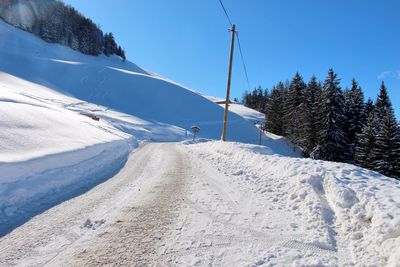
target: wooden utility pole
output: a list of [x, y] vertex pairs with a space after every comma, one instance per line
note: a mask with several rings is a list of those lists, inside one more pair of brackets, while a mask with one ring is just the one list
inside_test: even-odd
[[260, 121], [256, 121], [254, 124], [256, 128], [257, 127], [259, 130], [259, 145], [261, 145], [262, 141], [262, 125]]
[[235, 24], [233, 24], [231, 29], [230, 30], [232, 33], [231, 46], [230, 50], [229, 69], [228, 74], [227, 89], [225, 105], [224, 116], [223, 126], [222, 135], [221, 137], [222, 141], [226, 141], [226, 136], [228, 120], [228, 112], [230, 97], [230, 87], [231, 83], [232, 67], [233, 60], [234, 46], [234, 42], [235, 38], [236, 28]]

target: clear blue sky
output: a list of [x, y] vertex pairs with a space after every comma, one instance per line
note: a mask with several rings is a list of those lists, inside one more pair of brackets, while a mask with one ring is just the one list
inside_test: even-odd
[[[328, 69], [332, 66], [342, 80], [342, 87], [349, 86], [353, 76], [359, 81], [367, 97], [376, 97], [382, 79], [386, 83], [398, 120], [400, 116], [400, 0], [305, 0], [301, 1], [285, 0], [224, 0], [225, 5], [233, 21], [237, 25], [250, 80], [251, 89], [259, 85], [265, 88], [269, 88], [281, 80], [291, 79], [296, 71], [300, 71], [306, 81], [314, 74], [323, 81]], [[113, 31], [117, 40], [127, 51], [127, 59], [152, 71], [204, 93], [216, 96], [225, 96], [230, 37], [227, 20], [217, 0], [65, 0], [102, 27], [104, 31]], [[247, 86], [238, 51], [236, 48], [232, 85], [232, 97], [240, 97]]]

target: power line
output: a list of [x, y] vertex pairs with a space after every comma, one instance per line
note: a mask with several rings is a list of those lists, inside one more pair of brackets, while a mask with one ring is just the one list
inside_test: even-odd
[[219, 2], [225, 14], [230, 25], [231, 27], [232, 25], [232, 23], [229, 15], [226, 9], [225, 8], [224, 4], [223, 4], [222, 0], [219, 0]]
[[251, 91], [250, 86], [250, 84], [247, 71], [246, 65], [245, 63], [243, 54], [240, 41], [238, 32], [236, 32], [236, 34], [238, 42], [239, 51], [240, 53], [243, 66], [246, 78], [248, 88], [249, 92]]
[[[239, 50], [241, 57], [241, 59], [242, 63], [246, 78], [248, 90], [251, 91], [250, 86], [250, 84], [247, 69], [244, 58], [238, 33], [237, 31], [235, 32], [237, 37], [238, 42]], [[222, 8], [229, 23], [232, 28], [232, 24], [233, 25], [229, 15], [222, 1], [223, 0], [219, 0], [219, 2]]]

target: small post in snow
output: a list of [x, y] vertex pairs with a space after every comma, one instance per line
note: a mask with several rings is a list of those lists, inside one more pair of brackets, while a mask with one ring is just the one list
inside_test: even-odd
[[260, 121], [257, 121], [254, 123], [257, 128], [259, 128], [259, 145], [261, 145], [262, 141], [262, 126]]
[[195, 140], [196, 136], [196, 134], [200, 131], [200, 127], [199, 127], [195, 125], [191, 127], [191, 129], [193, 133], [193, 142]]

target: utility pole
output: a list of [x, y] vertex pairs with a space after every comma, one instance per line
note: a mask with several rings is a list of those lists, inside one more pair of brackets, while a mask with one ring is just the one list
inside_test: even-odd
[[224, 115], [223, 127], [221, 139], [222, 141], [226, 141], [226, 136], [228, 120], [228, 110], [229, 106], [231, 78], [232, 72], [233, 55], [234, 49], [234, 42], [235, 38], [236, 28], [235, 24], [233, 24], [231, 29], [230, 30], [232, 33], [231, 46], [230, 50], [229, 69], [228, 74], [227, 89], [225, 106]]
[[259, 145], [263, 144], [262, 143], [262, 125], [260, 121], [258, 121], [254, 123], [255, 127], [259, 128]]

